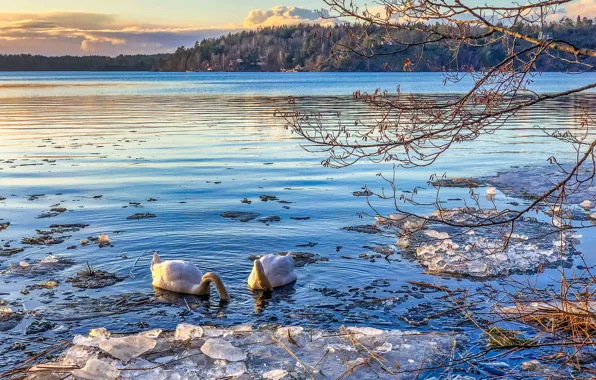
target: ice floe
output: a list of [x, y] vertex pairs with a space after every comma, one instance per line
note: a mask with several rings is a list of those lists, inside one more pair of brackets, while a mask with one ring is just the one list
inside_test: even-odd
[[[366, 378], [387, 379], [410, 378], [416, 374], [431, 373], [436, 360], [448, 358], [454, 348], [462, 344], [465, 337], [453, 334], [421, 333], [416, 331], [384, 330], [368, 327], [343, 327], [336, 331], [312, 330], [297, 326], [283, 327], [275, 326], [219, 328], [182, 324], [173, 332], [166, 332], [155, 335], [146, 333], [115, 337], [104, 329], [92, 330], [89, 336], [75, 338], [74, 345], [61, 355], [58, 362], [31, 367], [28, 379], [51, 378], [56, 375], [65, 376], [71, 375], [76, 379], [200, 379], [227, 378], [279, 380], [283, 379]], [[91, 340], [100, 340], [98, 346], [86, 345]], [[215, 338], [208, 335], [220, 335]]]

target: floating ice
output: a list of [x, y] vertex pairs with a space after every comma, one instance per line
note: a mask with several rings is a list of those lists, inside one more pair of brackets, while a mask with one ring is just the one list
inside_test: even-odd
[[579, 206], [587, 210], [593, 209], [595, 206], [594, 202], [593, 202], [590, 200], [585, 200], [579, 204]]
[[84, 368], [75, 370], [74, 369], [73, 374], [76, 378], [92, 380], [104, 380], [118, 379], [120, 375], [120, 371], [116, 367], [110, 363], [106, 362], [102, 360], [94, 359], [89, 359], [86, 364]]
[[[503, 245], [505, 235], [509, 232], [495, 226], [480, 227], [474, 228], [474, 233], [460, 233], [465, 231], [457, 230], [451, 235], [446, 231], [426, 230], [413, 233], [409, 238], [409, 252], [413, 254], [419, 262], [433, 272], [460, 274], [478, 277], [505, 275], [512, 272], [523, 272], [536, 270], [541, 265], [546, 266], [560, 264], [561, 254], [568, 259], [576, 252], [573, 243], [573, 233], [569, 231], [564, 232], [562, 241], [554, 227], [548, 223], [539, 222], [534, 218], [525, 217], [517, 220], [515, 226], [515, 233], [510, 234], [507, 246]], [[470, 224], [480, 221], [493, 221], [506, 217], [494, 210], [457, 209], [437, 210], [432, 215], [453, 223]], [[438, 223], [432, 223], [427, 226], [444, 229], [450, 228]]]
[[222, 339], [208, 339], [205, 343], [201, 348], [201, 351], [208, 356], [214, 359], [219, 359], [233, 362], [245, 360], [247, 356], [242, 350], [234, 346], [230, 343]]
[[105, 340], [99, 343], [99, 348], [116, 358], [125, 361], [130, 360], [143, 354], [152, 349], [156, 346], [156, 340], [143, 336], [138, 335], [136, 336], [130, 336]]

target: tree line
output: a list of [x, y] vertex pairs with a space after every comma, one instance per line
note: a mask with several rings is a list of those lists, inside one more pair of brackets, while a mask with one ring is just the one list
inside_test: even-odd
[[116, 57], [98, 56], [59, 56], [51, 57], [39, 55], [23, 54], [16, 55], [0, 55], [0, 71], [149, 71], [153, 69], [160, 59], [166, 59], [170, 54], [144, 55], [120, 55]]
[[[159, 61], [154, 69], [158, 71], [284, 71], [288, 70], [309, 71], [402, 71], [407, 64], [423, 53], [415, 47], [416, 43], [428, 38], [428, 34], [409, 30], [396, 30], [388, 34], [388, 30], [368, 25], [351, 25], [331, 26], [305, 25], [271, 27], [250, 31], [244, 31], [198, 42], [191, 48], [180, 47], [169, 57]], [[424, 45], [424, 60], [416, 60], [417, 64], [411, 71], [437, 71], [469, 69], [478, 70], [495, 65], [507, 55], [507, 44], [497, 45], [479, 39], [470, 43], [454, 44], [450, 46], [440, 42]], [[538, 39], [565, 40], [577, 45], [596, 48], [596, 19], [579, 17], [575, 20], [566, 18], [540, 26], [525, 24], [514, 25], [514, 29]], [[536, 69], [544, 71], [568, 70], [570, 68], [558, 59], [545, 58], [538, 60]], [[438, 24], [431, 27], [438, 33], [450, 33], [453, 26]], [[522, 40], [517, 46], [521, 50], [526, 45]], [[478, 28], [475, 35], [482, 35], [482, 28]]]
[[[424, 59], [417, 60], [417, 56], [422, 56], [422, 48], [415, 48], [417, 43], [428, 37], [428, 33], [421, 33], [414, 30], [397, 30], [389, 34], [385, 30], [368, 25], [345, 25], [325, 26], [305, 25], [271, 27], [225, 35], [218, 38], [205, 39], [188, 48], [181, 46], [173, 54], [101, 56], [67, 56], [51, 57], [27, 54], [11, 55], [0, 55], [0, 71], [311, 71], [315, 72], [334, 71], [401, 71], [412, 61], [417, 61], [411, 71], [439, 71], [469, 69], [476, 70], [494, 66], [507, 55], [507, 44], [499, 45], [484, 43], [482, 37], [472, 43], [447, 45], [443, 43], [424, 43]], [[596, 49], [596, 19], [579, 17], [575, 20], [565, 18], [540, 26], [520, 23], [512, 28], [522, 33], [541, 39], [564, 40], [579, 46]], [[561, 60], [544, 57], [536, 61], [536, 70], [547, 71], [570, 70]], [[453, 26], [438, 24], [431, 27], [438, 33], [448, 33]], [[518, 49], [524, 49], [524, 42], [519, 42]], [[483, 31], [479, 28], [475, 33], [481, 36]], [[570, 69], [584, 70], [583, 66]]]

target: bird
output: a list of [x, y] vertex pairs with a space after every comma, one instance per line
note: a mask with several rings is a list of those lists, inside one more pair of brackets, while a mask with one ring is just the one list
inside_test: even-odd
[[486, 194], [489, 195], [496, 195], [497, 193], [496, 188], [492, 186], [491, 186], [486, 189]]
[[152, 275], [152, 285], [159, 288], [179, 293], [198, 295], [209, 295], [211, 284], [215, 285], [220, 299], [226, 301], [231, 299], [220, 277], [213, 273], [209, 272], [204, 275], [195, 265], [187, 261], [179, 260], [170, 260], [162, 261], [155, 251], [150, 268]]
[[252, 271], [248, 279], [248, 285], [250, 289], [255, 290], [272, 291], [274, 288], [283, 286], [296, 281], [297, 276], [294, 270], [294, 261], [292, 253], [288, 252], [285, 256], [270, 254], [264, 256], [259, 259], [254, 260]]

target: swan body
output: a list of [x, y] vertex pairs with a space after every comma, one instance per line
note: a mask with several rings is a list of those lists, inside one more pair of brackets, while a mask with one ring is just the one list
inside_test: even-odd
[[210, 286], [213, 282], [221, 299], [226, 300], [231, 299], [221, 279], [215, 273], [207, 273], [204, 275], [196, 266], [189, 262], [181, 260], [170, 260], [162, 261], [157, 253], [154, 253], [151, 265], [152, 279], [152, 285], [159, 288], [179, 293], [198, 295], [210, 295]]
[[254, 261], [253, 268], [248, 280], [249, 289], [270, 291], [274, 288], [283, 286], [297, 280], [297, 276], [294, 270], [295, 265], [291, 251], [285, 256], [281, 256], [270, 254], [264, 256]]

